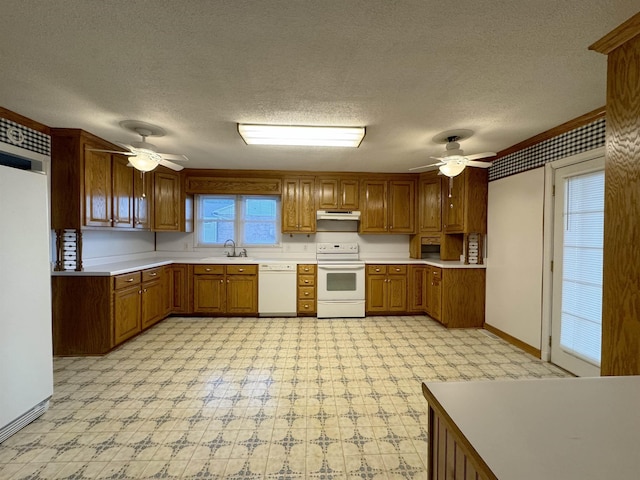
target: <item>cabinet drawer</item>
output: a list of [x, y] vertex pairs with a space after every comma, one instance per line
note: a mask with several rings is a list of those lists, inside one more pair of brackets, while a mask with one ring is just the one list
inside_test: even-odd
[[315, 274], [316, 270], [316, 265], [314, 264], [299, 264], [297, 267], [298, 274], [302, 275], [305, 274]]
[[387, 272], [387, 265], [375, 265], [371, 264], [373, 265], [367, 265], [367, 274], [375, 275], [378, 274], [386, 274]]
[[142, 282], [144, 282], [156, 280], [160, 278], [162, 273], [162, 267], [158, 267], [158, 268], [149, 269], [142, 271]]
[[441, 237], [438, 233], [438, 235], [434, 235], [422, 236], [421, 239], [421, 244], [424, 245], [440, 245], [441, 243]]
[[257, 274], [258, 269], [258, 265], [246, 264], [241, 265], [226, 265], [226, 273], [232, 275], [236, 275], [247, 274], [245, 275]]
[[315, 276], [313, 275], [298, 275], [298, 285], [303, 286], [314, 286], [315, 284]]
[[429, 274], [432, 279], [441, 280], [442, 278], [442, 269], [437, 267], [432, 267], [430, 270]]
[[315, 313], [316, 309], [314, 300], [298, 300], [297, 307], [299, 313]]
[[138, 270], [138, 272], [133, 272], [131, 273], [118, 275], [114, 277], [114, 289], [117, 290], [128, 287], [132, 285], [139, 284], [141, 280], [141, 274]]
[[407, 272], [407, 265], [388, 265], [387, 270], [388, 274], [406, 274]]
[[316, 292], [315, 287], [311, 286], [299, 286], [298, 289], [298, 299], [301, 300], [305, 300], [309, 299], [310, 300], [315, 299]]
[[194, 265], [193, 270], [194, 274], [199, 275], [207, 274], [209, 275], [220, 274], [224, 274], [224, 265]]

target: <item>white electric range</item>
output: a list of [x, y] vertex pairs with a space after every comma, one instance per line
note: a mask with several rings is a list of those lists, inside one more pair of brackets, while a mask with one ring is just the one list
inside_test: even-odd
[[316, 256], [318, 268], [317, 297], [317, 318], [350, 317], [365, 317], [365, 263], [359, 259], [359, 247], [357, 243], [318, 243], [316, 247]]

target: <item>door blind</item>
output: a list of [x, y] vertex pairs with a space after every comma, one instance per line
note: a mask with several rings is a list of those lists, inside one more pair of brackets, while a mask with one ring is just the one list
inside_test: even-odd
[[563, 350], [599, 367], [601, 356], [603, 229], [604, 213], [604, 170], [567, 178], [565, 191], [564, 232], [562, 283], [562, 316], [560, 338], [560, 345]]

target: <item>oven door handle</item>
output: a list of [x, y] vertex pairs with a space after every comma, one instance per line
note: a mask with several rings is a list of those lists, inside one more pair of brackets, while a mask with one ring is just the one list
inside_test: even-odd
[[331, 270], [351, 270], [364, 269], [364, 265], [351, 265], [345, 264], [347, 265], [318, 265], [319, 270], [320, 269]]

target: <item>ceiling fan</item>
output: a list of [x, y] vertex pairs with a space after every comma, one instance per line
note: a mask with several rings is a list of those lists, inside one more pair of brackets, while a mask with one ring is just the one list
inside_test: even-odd
[[410, 171], [432, 167], [438, 167], [441, 173], [449, 177], [454, 177], [461, 173], [466, 166], [484, 168], [489, 168], [492, 163], [483, 161], [475, 161], [479, 159], [496, 156], [496, 152], [487, 152], [469, 155], [465, 155], [458, 142], [468, 138], [474, 134], [471, 130], [450, 130], [437, 135], [433, 138], [433, 142], [446, 144], [444, 157], [430, 157], [440, 161], [439, 162], [411, 168]]
[[152, 136], [160, 137], [165, 135], [165, 130], [157, 126], [143, 122], [134, 120], [121, 121], [119, 125], [126, 129], [134, 132], [141, 136], [141, 141], [135, 141], [128, 144], [115, 142], [130, 151], [128, 152], [122, 152], [98, 149], [91, 149], [95, 151], [121, 154], [129, 157], [129, 164], [138, 170], [145, 172], [155, 169], [158, 165], [162, 165], [173, 170], [178, 171], [183, 170], [183, 166], [175, 163], [172, 161], [187, 161], [188, 159], [185, 155], [175, 154], [158, 153], [156, 146], [146, 141], [147, 137]]

